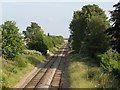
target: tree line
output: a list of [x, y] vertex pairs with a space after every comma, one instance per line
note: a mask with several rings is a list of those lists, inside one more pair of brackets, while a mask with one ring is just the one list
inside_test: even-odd
[[55, 47], [60, 44], [62, 44], [63, 40], [63, 37], [61, 36], [57, 36], [53, 35], [53, 36], [48, 33], [48, 35], [44, 34], [44, 32], [38, 24], [34, 22], [32, 22], [30, 26], [27, 27], [26, 31], [23, 31], [23, 33], [25, 37], [25, 41], [27, 44], [28, 48], [32, 50], [36, 50], [42, 52], [44, 54], [46, 54], [46, 51], [49, 49], [53, 47]]
[[11, 60], [20, 54], [21, 54], [25, 51], [23, 50], [26, 49], [35, 50], [40, 52], [45, 55], [46, 55], [48, 49], [49, 50], [51, 48], [56, 47], [58, 45], [62, 44], [64, 39], [62, 36], [58, 36], [47, 34], [49, 35], [44, 34], [44, 32], [38, 24], [34, 22], [31, 22], [31, 25], [26, 28], [26, 31], [23, 31], [24, 38], [20, 32], [19, 34], [19, 29], [16, 25], [16, 22], [8, 21], [5, 22], [0, 26], [2, 34], [2, 57], [5, 57], [3, 58]]
[[[105, 10], [104, 12], [99, 6], [94, 4], [92, 5], [87, 5], [83, 6], [82, 10], [74, 11], [73, 18], [69, 26], [71, 35], [70, 34], [69, 41], [69, 47], [76, 53], [78, 53], [85, 56], [88, 56], [94, 59], [106, 72], [110, 72], [110, 73], [114, 72], [114, 74], [119, 74], [120, 76], [120, 16], [120, 1], [118, 4], [114, 5], [115, 9], [116, 10], [110, 11], [111, 17], [111, 18], [109, 21], [108, 18], [105, 14]], [[110, 23], [111, 22], [114, 24], [110, 25]]]

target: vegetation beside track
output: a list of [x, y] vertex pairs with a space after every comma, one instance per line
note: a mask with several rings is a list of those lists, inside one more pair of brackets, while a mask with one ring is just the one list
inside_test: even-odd
[[69, 50], [68, 57], [68, 71], [69, 87], [72, 88], [120, 88], [119, 83], [119, 82], [118, 78], [109, 73], [105, 73], [102, 67], [99, 66], [97, 62], [96, 64], [96, 60], [93, 60], [93, 59], [89, 57], [83, 56], [79, 54], [70, 53], [70, 52]]
[[23, 54], [21, 55], [20, 55], [15, 58], [13, 59], [15, 60], [10, 61], [12, 60], [8, 60], [2, 59], [2, 78], [3, 82], [2, 83], [3, 87], [7, 87], [11, 88], [15, 85], [17, 85], [15, 84], [21, 80], [21, 79], [26, 73], [31, 71], [34, 67], [42, 62], [45, 58], [45, 56], [34, 54]]
[[115, 10], [111, 11], [110, 10], [111, 18], [109, 19], [113, 24], [114, 25], [110, 25], [110, 23], [107, 18], [108, 18], [105, 13], [103, 9], [101, 9], [98, 5], [92, 4], [94, 5], [86, 5], [80, 10], [74, 12], [72, 21], [71, 22], [69, 26], [70, 26], [70, 32], [71, 34], [69, 40], [69, 48], [72, 50], [74, 50], [74, 54], [70, 54], [69, 69], [70, 87], [84, 87], [95, 88], [93, 87], [102, 88], [119, 88], [120, 90], [120, 84], [118, 84], [120, 80], [120, 33], [119, 35], [120, 31], [120, 18], [118, 18], [120, 13], [120, 2], [119, 2], [112, 7], [115, 7]]
[[[0, 52], [0, 57], [1, 55], [3, 59], [2, 60], [2, 85], [3, 87], [7, 87], [12, 88], [19, 80], [20, 82], [21, 77], [23, 77], [27, 72], [31, 71], [34, 67], [42, 62], [48, 56], [56, 50], [63, 42], [64, 38], [62, 36], [58, 36], [47, 34], [49, 35], [44, 34], [44, 32], [38, 24], [34, 22], [31, 23], [31, 25], [30, 27], [29, 25], [23, 33], [25, 37], [23, 37], [21, 33], [17, 32], [19, 31], [19, 29], [16, 25], [16, 22], [8, 21], [7, 21], [3, 23], [5, 24], [0, 25], [0, 47], [3, 47], [2, 48], [2, 56]], [[1, 42], [2, 40], [2, 44], [1, 46]], [[25, 50], [28, 49], [30, 50]], [[0, 49], [1, 52], [1, 48]], [[49, 49], [49, 53], [48, 51]]]
[[28, 73], [44, 60], [51, 54], [61, 46], [62, 45], [59, 45], [56, 47], [51, 48], [49, 53], [45, 56], [41, 54], [41, 52], [33, 50], [24, 50], [24, 53], [23, 54], [16, 57], [12, 60], [8, 60], [2, 59], [2, 83], [3, 87], [4, 87], [8, 88], [6, 87], [12, 88], [17, 84], [26, 73]]

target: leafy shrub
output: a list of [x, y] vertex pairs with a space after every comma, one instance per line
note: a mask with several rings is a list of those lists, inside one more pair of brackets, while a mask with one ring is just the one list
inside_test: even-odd
[[29, 54], [27, 55], [31, 54], [29, 55], [35, 55], [42, 56], [42, 53], [38, 51], [34, 50], [24, 50], [24, 54]]
[[118, 74], [119, 67], [120, 55], [116, 50], [110, 49], [108, 51], [101, 56], [101, 65], [105, 71], [112, 72], [117, 72]]
[[29, 42], [28, 45], [29, 49], [32, 50], [36, 50], [40, 52], [43, 52], [41, 53], [45, 55], [47, 51], [48, 48], [47, 47], [44, 42], [40, 41], [31, 41], [33, 42]]

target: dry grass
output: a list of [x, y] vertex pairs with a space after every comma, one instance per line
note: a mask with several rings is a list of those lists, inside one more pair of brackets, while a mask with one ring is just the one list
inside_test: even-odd
[[78, 54], [69, 54], [68, 57], [68, 70], [69, 86], [71, 88], [118, 88], [120, 86], [119, 83], [118, 79], [114, 76], [112, 76], [112, 75], [108, 73], [104, 73], [103, 69], [96, 64], [95, 61], [96, 60], [94, 60], [89, 57], [83, 57]]
[[[23, 77], [26, 73], [31, 71], [34, 67], [42, 62], [43, 59], [44, 61], [45, 57], [46, 56], [41, 56], [34, 54], [30, 55], [32, 54], [28, 55], [29, 54], [25, 55], [27, 54], [24, 55], [23, 53], [23, 55], [18, 57], [17, 59], [16, 57], [15, 61], [13, 61], [2, 59], [2, 72], [3, 70], [2, 75], [2, 79], [3, 83], [2, 81], [3, 87], [7, 87], [12, 88], [16, 85], [16, 83], [20, 81], [21, 77]], [[18, 63], [16, 60], [21, 61], [19, 62], [23, 61], [22, 62], [21, 64], [23, 64], [25, 63], [25, 65], [20, 65], [22, 66], [18, 65], [19, 64], [21, 63]]]

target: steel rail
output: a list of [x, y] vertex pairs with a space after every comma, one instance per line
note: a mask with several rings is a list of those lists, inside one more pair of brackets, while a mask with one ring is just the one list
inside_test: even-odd
[[[62, 88], [63, 82], [64, 70], [66, 61], [65, 63], [65, 61], [66, 57], [65, 58], [64, 56], [62, 61], [61, 59], [61, 61], [58, 68], [61, 69], [60, 78], [58, 82], [59, 82], [59, 85], [55, 87], [53, 83], [55, 80], [54, 80], [57, 75], [58, 74], [60, 73], [58, 71], [57, 73], [57, 69], [54, 75], [53, 80], [52, 80], [50, 88]], [[65, 51], [64, 55], [67, 56], [66, 55], [67, 51]], [[61, 65], [64, 64], [61, 68], [60, 64]]]
[[[43, 80], [42, 79], [46, 74], [49, 70], [49, 69], [46, 70], [45, 69], [47, 66], [48, 65], [48, 69], [49, 68], [51, 67], [56, 60], [55, 59], [58, 55], [60, 53], [56, 53], [53, 55], [56, 55], [51, 57], [53, 58], [49, 58], [51, 59], [47, 62], [47, 64], [44, 65], [44, 66], [32, 79], [25, 87], [24, 89], [29, 88], [29, 87], [32, 83], [33, 81], [34, 83], [34, 80], [41, 72], [45, 70], [43, 75], [42, 76], [39, 81]], [[37, 86], [39, 82], [38, 81], [36, 86], [35, 84], [35, 88]], [[52, 64], [49, 66], [48, 64]], [[60, 49], [60, 48], [59, 47], [59, 49]]]
[[[48, 68], [46, 72], [41, 79], [42, 80], [39, 80], [38, 84], [34, 87], [37, 88], [42, 84], [45, 77], [47, 73], [48, 73], [51, 67], [52, 67], [55, 62], [53, 62], [51, 66], [50, 67], [50, 68]], [[62, 54], [64, 49], [63, 49], [61, 54]], [[64, 47], [65, 47], [65, 46], [64, 45]], [[56, 61], [56, 60], [55, 59], [55, 61]], [[61, 61], [61, 60], [60, 59], [60, 61]], [[59, 63], [60, 65], [60, 62]], [[58, 66], [59, 66], [59, 65], [58, 64]], [[57, 70], [57, 69], [56, 68], [56, 70]], [[56, 71], [55, 70], [55, 72], [56, 72]], [[51, 85], [50, 84], [50, 86], [51, 86]]]

